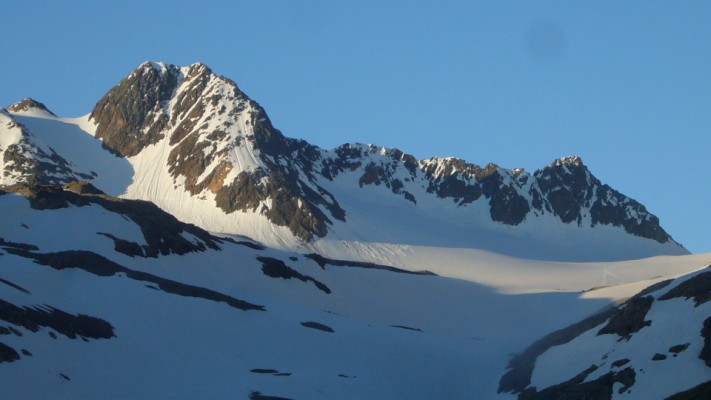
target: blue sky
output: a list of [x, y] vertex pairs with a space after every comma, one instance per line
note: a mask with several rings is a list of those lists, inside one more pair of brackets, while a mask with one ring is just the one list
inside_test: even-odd
[[692, 252], [711, 252], [711, 178], [711, 2], [609, 1], [582, 2], [560, 1], [515, 2], [345, 1], [205, 1], [201, 2], [105, 1], [18, 1], [2, 4], [0, 16], [0, 105], [7, 105], [29, 96], [43, 102], [59, 116], [78, 116], [88, 113], [101, 96], [143, 61], [150, 60], [185, 65], [200, 61], [237, 82], [243, 91], [264, 106], [275, 125], [287, 136], [301, 138], [328, 149], [347, 142], [361, 142], [399, 148], [418, 157], [455, 156], [482, 165], [492, 161], [505, 168], [523, 167], [531, 172], [564, 155], [579, 155], [599, 179], [642, 203], [660, 218], [663, 227]]

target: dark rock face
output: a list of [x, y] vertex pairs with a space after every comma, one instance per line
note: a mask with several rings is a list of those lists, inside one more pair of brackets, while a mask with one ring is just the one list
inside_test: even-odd
[[113, 240], [114, 244], [114, 250], [120, 253], [122, 253], [130, 257], [146, 257], [142, 246], [137, 243], [121, 239], [113, 235], [108, 233], [98, 232], [97, 234], [101, 235]]
[[703, 360], [708, 367], [711, 367], [711, 316], [704, 321], [703, 326], [701, 330], [701, 335], [704, 339], [704, 345], [698, 357]]
[[451, 198], [461, 205], [471, 203], [479, 199], [482, 195], [482, 191], [480, 185], [469, 185], [464, 181], [458, 178], [454, 175], [450, 175], [437, 178], [438, 184], [432, 183], [428, 189], [429, 192], [436, 192], [439, 197], [444, 198]]
[[249, 400], [291, 400], [293, 399], [283, 397], [275, 396], [265, 395], [258, 391], [254, 391], [250, 393]]
[[[267, 181], [255, 188], [257, 193], [261, 194], [262, 200], [270, 199], [272, 204], [261, 212], [275, 224], [288, 227], [296, 236], [306, 241], [311, 241], [314, 236], [321, 237], [327, 235], [327, 226], [333, 223], [332, 219], [345, 221], [345, 213], [333, 195], [319, 185], [315, 165], [321, 156], [320, 149], [303, 141], [286, 138], [274, 127], [263, 109], [255, 103], [255, 111], [252, 115], [251, 125], [255, 128], [251, 141], [260, 151], [260, 158], [269, 172]], [[233, 193], [231, 184], [227, 189], [228, 195]], [[323, 212], [322, 207], [328, 212]]]
[[331, 290], [324, 284], [309, 276], [304, 275], [293, 269], [285, 265], [285, 263], [281, 260], [268, 257], [257, 257], [257, 260], [263, 264], [262, 270], [265, 275], [275, 278], [290, 279], [296, 279], [305, 282], [311, 282], [320, 290], [327, 294], [331, 294]]
[[609, 225], [621, 227], [631, 234], [664, 243], [672, 239], [659, 225], [659, 221], [640, 204], [605, 185], [592, 175], [579, 157], [567, 157], [555, 161], [550, 165], [536, 171], [531, 175], [521, 170], [506, 171], [491, 163], [484, 168], [455, 159], [429, 160], [421, 164], [429, 182], [427, 191], [443, 198], [452, 198], [459, 206], [473, 203], [483, 196], [488, 199], [492, 220], [509, 225], [519, 225], [532, 211], [538, 215], [549, 213], [555, 215], [564, 223], [574, 223], [581, 226], [586, 216], [590, 219], [591, 225]]
[[[116, 250], [127, 255], [153, 257], [161, 255], [176, 254], [180, 255], [190, 252], [204, 251], [208, 248], [215, 250], [220, 250], [218, 244], [220, 240], [196, 226], [180, 222], [176, 218], [160, 209], [152, 203], [144, 201], [119, 199], [104, 195], [86, 186], [82, 189], [78, 188], [81, 184], [69, 184], [66, 189], [56, 186], [14, 185], [4, 190], [18, 193], [28, 198], [32, 207], [36, 209], [55, 209], [69, 207], [70, 204], [81, 207], [90, 204], [96, 204], [110, 211], [126, 216], [140, 227], [147, 245], [139, 251], [132, 242], [110, 236], [106, 236], [115, 242]], [[200, 240], [196, 242], [187, 240], [182, 234], [189, 234]], [[77, 194], [82, 191], [86, 194]]]
[[[25, 294], [31, 294], [28, 290], [3, 278], [0, 278], [0, 283], [2, 283], [15, 289]], [[0, 334], [2, 334], [2, 327], [0, 327]]]
[[611, 365], [611, 368], [616, 368], [620, 367], [629, 363], [631, 361], [628, 359], [622, 359], [614, 361]]
[[[344, 220], [345, 213], [332, 197], [326, 198], [295, 177], [295, 173], [283, 174], [277, 171], [268, 177], [262, 172], [250, 173], [242, 171], [234, 181], [218, 190], [215, 197], [217, 206], [227, 213], [250, 210], [260, 212], [276, 225], [288, 227], [293, 234], [305, 241], [311, 241], [314, 236], [321, 237], [327, 235], [327, 224], [332, 224], [331, 219], [317, 206], [324, 205], [331, 211], [331, 215], [337, 219]], [[271, 207], [260, 207], [267, 199], [272, 201]]]
[[270, 374], [268, 375], [287, 377], [292, 375], [292, 373], [286, 372], [281, 372], [277, 370], [273, 369], [259, 368], [254, 368], [256, 369], [251, 369], [250, 372], [260, 374]]
[[591, 176], [579, 158], [575, 157], [569, 160], [556, 160], [553, 164], [534, 173], [534, 177], [538, 186], [543, 199], [547, 200], [545, 204], [547, 211], [552, 212], [560, 218], [562, 222], [567, 223], [575, 222], [580, 225], [582, 221], [582, 211], [591, 206], [591, 201], [594, 194], [593, 183], [600, 183], [591, 180]]
[[279, 371], [274, 369], [256, 368], [249, 371], [253, 373], [264, 374], [274, 374], [279, 373]]
[[460, 205], [469, 204], [479, 199], [482, 195], [482, 190], [481, 185], [471, 181], [484, 176], [483, 171], [477, 164], [469, 164], [460, 159], [449, 158], [442, 160], [429, 159], [430, 163], [423, 164], [423, 171], [429, 179], [429, 184], [427, 190], [430, 193], [434, 193], [441, 198], [450, 198]]
[[711, 399], [711, 380], [696, 386], [695, 387], [668, 397], [664, 400], [706, 400]]
[[0, 342], [0, 363], [7, 362], [11, 362], [16, 361], [20, 359], [20, 357], [16, 350], [11, 347], [4, 344], [4, 343]]
[[623, 228], [627, 233], [665, 243], [672, 239], [660, 226], [658, 219], [647, 211], [645, 207], [602, 183], [591, 174], [579, 157], [569, 157], [560, 159], [531, 175], [520, 169], [509, 171], [490, 164], [483, 168], [458, 159], [432, 159], [416, 162], [412, 157], [395, 150], [394, 155], [386, 151], [380, 161], [373, 161], [374, 147], [364, 148], [345, 144], [336, 150], [337, 158], [331, 161], [323, 161], [322, 175], [328, 179], [333, 179], [341, 173], [362, 169], [359, 186], [383, 185], [414, 203], [416, 199], [406, 190], [411, 185], [420, 185], [441, 199], [451, 199], [460, 207], [485, 199], [489, 205], [490, 217], [494, 221], [509, 225], [518, 225], [531, 215], [552, 214], [566, 224], [610, 225]]
[[335, 331], [330, 327], [326, 325], [316, 322], [310, 321], [306, 321], [308, 322], [302, 322], [301, 325], [305, 327], [325, 332], [330, 333], [334, 333]]
[[427, 189], [428, 192], [437, 194], [439, 198], [452, 198], [459, 206], [473, 203], [483, 196], [489, 201], [491, 220], [510, 225], [518, 225], [525, 219], [530, 210], [528, 202], [520, 193], [527, 180], [527, 177], [506, 179], [501, 169], [494, 164], [489, 164], [483, 169], [475, 164], [470, 164], [458, 159], [446, 159], [424, 165], [424, 171], [430, 182]]
[[98, 254], [88, 251], [64, 251], [52, 253], [37, 253], [21, 249], [7, 248], [8, 253], [34, 260], [38, 265], [44, 265], [57, 270], [76, 268], [100, 277], [108, 277], [123, 273], [127, 278], [155, 285], [154, 289], [179, 296], [200, 298], [211, 301], [224, 303], [231, 307], [245, 311], [255, 310], [266, 311], [263, 306], [257, 305], [205, 288], [182, 283], [143, 272], [132, 270], [114, 262]]
[[405, 154], [397, 149], [393, 149], [388, 152], [388, 162], [381, 164], [377, 164], [372, 161], [366, 165], [363, 175], [359, 178], [359, 186], [362, 187], [368, 185], [384, 185], [393, 193], [397, 195], [401, 195], [407, 200], [415, 204], [417, 203], [416, 197], [404, 189], [404, 185], [402, 181], [394, 176], [399, 169], [403, 168], [407, 171], [408, 175], [406, 179], [410, 180], [417, 176], [416, 171], [416, 164], [413, 157]]
[[97, 123], [96, 136], [104, 141], [108, 148], [125, 157], [130, 157], [139, 153], [145, 146], [156, 143], [164, 137], [162, 131], [167, 124], [167, 116], [163, 110], [164, 103], [168, 101], [177, 85], [179, 70], [174, 66], [170, 66], [164, 71], [160, 71], [148, 63], [141, 66], [107, 93], [96, 105], [89, 117]]
[[489, 203], [491, 208], [490, 213], [492, 220], [509, 225], [518, 225], [525, 219], [530, 210], [527, 200], [522, 196], [518, 192], [512, 185], [486, 185], [491, 187], [491, 195]]
[[653, 361], [662, 361], [667, 359], [668, 358], [666, 355], [658, 353], [655, 353], [653, 357], [652, 358]]
[[711, 271], [701, 273], [690, 279], [683, 282], [666, 293], [659, 298], [661, 300], [668, 300], [680, 297], [689, 298], [693, 298], [697, 307], [711, 299]]
[[683, 344], [680, 344], [672, 346], [667, 350], [675, 356], [678, 354], [686, 350], [690, 344], [691, 343], [687, 343]]
[[108, 322], [95, 317], [83, 315], [73, 315], [49, 306], [44, 306], [36, 308], [20, 307], [0, 299], [0, 319], [18, 326], [21, 326], [33, 332], [37, 332], [42, 327], [52, 328], [59, 333], [71, 339], [75, 339], [77, 336], [85, 338], [104, 339], [110, 338], [115, 336], [113, 326]]
[[[657, 217], [647, 212], [646, 208], [639, 203], [621, 194], [607, 185], [603, 185], [598, 190], [598, 201], [594, 203], [590, 211], [594, 225], [600, 224], [607, 225], [620, 226], [624, 228], [626, 232], [642, 237], [652, 239], [660, 243], [664, 243], [672, 238], [661, 228]], [[630, 218], [628, 213], [636, 214], [640, 218]]]
[[333, 222], [318, 206], [323, 205], [329, 210], [332, 217], [344, 221], [345, 213], [331, 195], [323, 196], [328, 192], [324, 191], [318, 193], [295, 177], [296, 173], [291, 172], [285, 175], [281, 173], [273, 173], [270, 180], [264, 187], [267, 198], [272, 200], [272, 206], [264, 210], [264, 214], [273, 222], [281, 226], [286, 226], [298, 237], [309, 242], [314, 236], [323, 237], [327, 232], [327, 225]]
[[624, 228], [626, 232], [662, 243], [668, 242], [672, 238], [660, 227], [658, 219], [647, 211], [645, 207], [636, 201], [625, 196], [601, 182], [592, 175], [579, 157], [568, 157], [556, 161], [549, 166], [534, 173], [542, 198], [539, 210], [551, 211], [566, 223], [576, 222], [580, 226], [584, 212], [588, 212], [593, 226], [598, 225], [610, 225]]
[[552, 399], [561, 400], [575, 400], [579, 399], [596, 400], [608, 400], [612, 398], [613, 392], [613, 387], [615, 383], [619, 383], [623, 386], [617, 391], [622, 394], [635, 384], [636, 372], [630, 367], [618, 372], [609, 372], [592, 381], [584, 382], [588, 375], [597, 369], [595, 365], [585, 371], [568, 381], [545, 389], [537, 392], [535, 388], [528, 389], [519, 395], [519, 400], [548, 400]]
[[[50, 210], [64, 208], [69, 206], [67, 199], [61, 186], [17, 184], [5, 188], [4, 190], [8, 192], [17, 193], [28, 199], [32, 208], [42, 210]], [[89, 203], [84, 202], [79, 205], [84, 205]]]
[[650, 309], [654, 300], [652, 296], [647, 296], [643, 297], [634, 297], [625, 304], [621, 311], [611, 318], [606, 326], [599, 330], [598, 335], [609, 334], [615, 334], [628, 341], [632, 334], [637, 332], [647, 326], [651, 325], [651, 321], [645, 321], [646, 314]]
[[322, 269], [327, 265], [342, 267], [350, 267], [359, 268], [374, 269], [406, 274], [423, 275], [428, 275], [432, 276], [436, 274], [428, 271], [412, 271], [401, 269], [395, 267], [365, 262], [342, 260], [329, 259], [315, 253], [305, 254], [305, 257], [310, 259], [317, 263]]

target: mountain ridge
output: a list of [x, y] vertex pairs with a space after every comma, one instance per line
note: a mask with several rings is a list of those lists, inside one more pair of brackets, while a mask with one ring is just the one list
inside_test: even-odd
[[[124, 196], [153, 201], [173, 214], [189, 204], [190, 211], [180, 215], [211, 231], [252, 236], [269, 244], [288, 248], [311, 247], [321, 240], [368, 237], [369, 233], [361, 231], [350, 232], [343, 224], [351, 224], [354, 212], [341, 205], [343, 194], [334, 194], [346, 181], [351, 182], [347, 195], [382, 187], [379, 196], [388, 197], [395, 207], [407, 210], [408, 204], [426, 212], [438, 213], [437, 208], [449, 209], [451, 202], [465, 220], [472, 206], [489, 215], [469, 224], [472, 229], [500, 229], [497, 225], [514, 227], [542, 219], [565, 225], [583, 227], [612, 226], [634, 236], [666, 244], [684, 251], [659, 224], [659, 220], [640, 203], [603, 184], [589, 170], [578, 156], [562, 157], [530, 174], [522, 169], [505, 169], [491, 163], [484, 167], [456, 158], [432, 158], [420, 160], [396, 148], [391, 149], [354, 143], [342, 145], [332, 150], [324, 150], [303, 140], [288, 138], [273, 126], [264, 109], [240, 90], [234, 81], [216, 74], [203, 63], [183, 67], [146, 61], [110, 90], [97, 104], [86, 120], [107, 149], [131, 162], [134, 170], [133, 184], [127, 188]], [[265, 222], [276, 228], [275, 235], [261, 228], [238, 227], [240, 218], [263, 227]], [[215, 221], [220, 213], [208, 208], [216, 208], [233, 220], [232, 225]]]
[[[419, 160], [399, 149], [352, 143], [328, 150], [283, 135], [271, 122], [263, 108], [240, 91], [236, 84], [199, 63], [184, 67], [147, 61], [108, 92], [84, 118], [58, 118], [44, 105], [29, 98], [0, 111], [0, 204], [5, 211], [0, 229], [0, 381], [8, 398], [144, 397], [319, 398], [537, 398], [593, 396], [600, 399], [650, 397], [664, 385], [664, 394], [707, 393], [711, 329], [708, 255], [689, 255], [642, 205], [599, 181], [578, 156], [561, 157], [532, 173], [491, 164], [482, 166], [452, 157]], [[525, 359], [509, 357], [517, 353], [534, 357]], [[658, 284], [633, 297], [642, 287]]]

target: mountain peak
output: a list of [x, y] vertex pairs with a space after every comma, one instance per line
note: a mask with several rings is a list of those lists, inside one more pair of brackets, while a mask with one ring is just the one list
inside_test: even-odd
[[117, 153], [127, 157], [134, 156], [147, 146], [158, 142], [163, 136], [162, 132], [168, 121], [162, 106], [170, 100], [179, 84], [180, 77], [179, 68], [165, 63], [145, 62], [113, 88], [97, 103], [89, 118], [97, 124], [96, 136], [104, 141], [107, 147]]
[[171, 72], [174, 74], [182, 73], [187, 76], [193, 76], [199, 74], [213, 75], [212, 68], [201, 62], [196, 62], [186, 66], [180, 66], [159, 61], [160, 62], [152, 61], [145, 61], [137, 67], [129, 77], [135, 74], [136, 75], [149, 74], [153, 71], [162, 77], [167, 72]]
[[205, 64], [201, 62], [196, 62], [189, 65], [188, 68], [191, 70], [205, 71], [211, 73], [212, 73], [212, 69], [208, 66]]
[[[474, 208], [489, 212], [488, 220], [465, 222], [473, 228], [500, 229], [499, 225], [524, 225], [521, 232], [543, 220], [578, 226], [582, 233], [600, 224], [623, 228], [627, 233], [664, 244], [673, 241], [641, 204], [613, 190], [596, 179], [578, 156], [561, 157], [531, 174], [521, 169], [505, 169], [493, 163], [480, 166], [457, 158], [432, 158], [420, 161], [397, 149], [382, 148], [375, 145], [349, 144], [330, 151], [325, 151], [302, 140], [290, 139], [273, 127], [264, 109], [240, 90], [230, 79], [214, 74], [208, 66], [199, 62], [184, 66], [149, 61], [142, 64], [107, 93], [97, 104], [89, 117], [96, 123], [96, 137], [116, 153], [152, 167], [137, 170], [135, 179], [170, 189], [172, 193], [157, 193], [147, 187], [136, 186], [128, 195], [153, 201], [178, 213], [170, 196], [185, 196], [198, 207], [210, 206], [229, 216], [211, 228], [216, 231], [256, 235], [259, 239], [281, 243], [283, 235], [291, 243], [311, 243], [328, 235], [352, 235], [341, 223], [359, 218], [357, 209], [348, 210], [340, 205], [337, 193], [346, 182], [356, 182], [355, 192], [392, 193], [394, 205], [403, 200], [405, 209], [422, 205], [453, 203], [464, 221]], [[248, 214], [256, 220], [263, 219], [290, 232], [275, 238], [270, 233], [243, 231], [240, 214]], [[155, 166], [161, 166], [164, 170], [156, 173]]]
[[195, 128], [196, 120], [211, 113], [238, 112], [232, 109], [241, 107], [230, 103], [229, 99], [234, 99], [243, 106], [250, 102], [233, 81], [218, 77], [204, 63], [195, 63], [183, 68], [172, 64], [147, 61], [142, 64], [113, 88], [99, 101], [90, 115], [90, 119], [97, 124], [96, 136], [115, 152], [127, 157], [135, 156], [148, 146], [156, 143], [162, 139], [168, 131], [180, 131], [170, 137], [173, 144]]
[[555, 160], [550, 166], [552, 167], [563, 166], [574, 166], [578, 167], [580, 166], [584, 166], [582, 159], [578, 156], [575, 155], [571, 156], [565, 156]]
[[163, 62], [146, 61], [140, 65], [134, 70], [134, 74], [139, 73], [144, 74], [153, 72], [159, 74], [157, 75], [162, 76], [167, 72], [172, 70], [175, 71], [179, 68], [177, 66]]
[[56, 115], [52, 112], [42, 103], [31, 98], [26, 98], [18, 102], [13, 104], [7, 107], [7, 110], [13, 113], [26, 115], [33, 114], [48, 114], [51, 116], [56, 117]]

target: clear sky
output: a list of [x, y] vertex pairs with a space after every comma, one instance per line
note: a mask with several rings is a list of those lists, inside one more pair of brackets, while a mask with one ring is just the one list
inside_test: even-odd
[[531, 172], [564, 155], [579, 155], [599, 179], [640, 202], [661, 219], [662, 226], [693, 253], [711, 251], [711, 1], [444, 1], [162, 1], [16, 1], [0, 4], [0, 105], [5, 106], [28, 96], [39, 100], [60, 116], [86, 115], [103, 94], [146, 59], [184, 65], [199, 61], [237, 82], [241, 89], [265, 107], [276, 127], [289, 137], [302, 138], [326, 149], [348, 142], [363, 142], [398, 148], [419, 158], [454, 156], [482, 165], [492, 161], [505, 168], [523, 167]]

